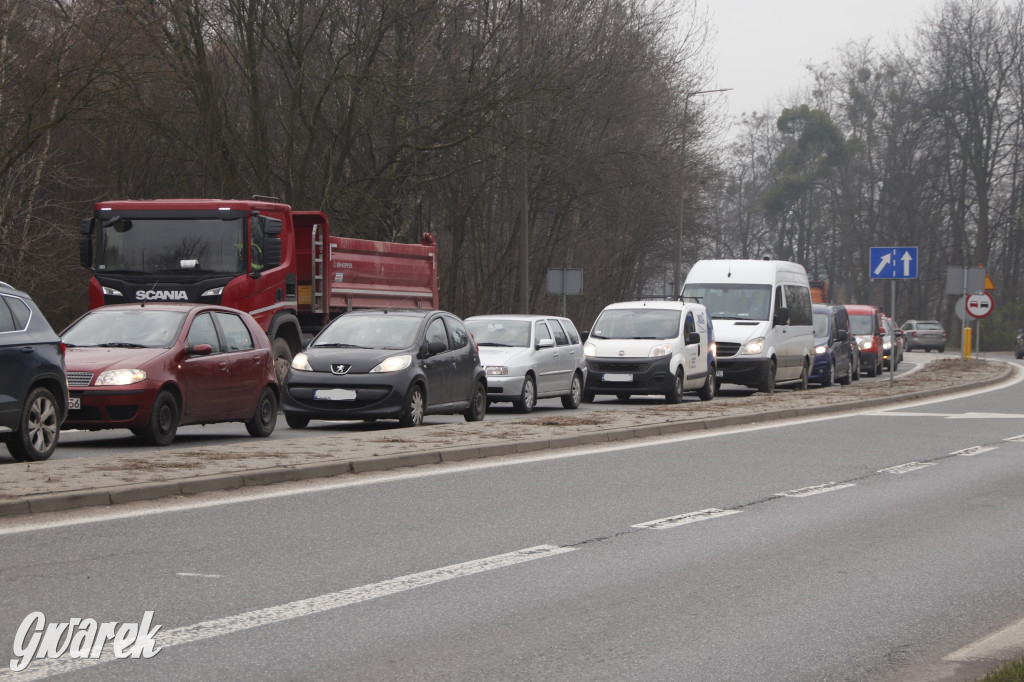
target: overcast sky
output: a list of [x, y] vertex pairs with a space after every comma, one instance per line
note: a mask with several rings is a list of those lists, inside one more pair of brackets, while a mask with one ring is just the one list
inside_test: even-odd
[[777, 100], [811, 83], [805, 64], [827, 62], [835, 56], [835, 49], [850, 41], [873, 37], [873, 43], [881, 48], [892, 45], [894, 36], [902, 36], [921, 22], [926, 13], [939, 5], [941, 0], [706, 0], [715, 32], [713, 51], [717, 73], [712, 87], [734, 88], [725, 94], [723, 104], [731, 116], [777, 107]]

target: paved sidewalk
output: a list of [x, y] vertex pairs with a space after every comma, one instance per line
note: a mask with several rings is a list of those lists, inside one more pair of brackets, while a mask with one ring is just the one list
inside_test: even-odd
[[[480, 458], [662, 436], [822, 414], [867, 409], [995, 384], [1019, 371], [1014, 364], [995, 361], [970, 360], [962, 371], [957, 360], [935, 360], [897, 379], [891, 390], [887, 381], [865, 382], [827, 388], [669, 405], [649, 405], [605, 411], [566, 411], [550, 416], [525, 416], [520, 419], [430, 426], [407, 429], [393, 428], [309, 437], [299, 440], [253, 440], [240, 444], [202, 446], [191, 450], [153, 450], [100, 457], [81, 457], [33, 463], [10, 463], [0, 466], [0, 517], [116, 504], [222, 490]], [[287, 446], [301, 451], [280, 451]]]

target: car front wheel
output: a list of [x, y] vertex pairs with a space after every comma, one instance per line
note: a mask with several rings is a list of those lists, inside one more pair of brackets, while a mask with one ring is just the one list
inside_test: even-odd
[[161, 391], [155, 400], [149, 422], [142, 431], [143, 438], [152, 445], [163, 446], [171, 444], [174, 440], [180, 417], [180, 409], [174, 396], [166, 391]]
[[30, 392], [23, 408], [18, 431], [10, 436], [7, 442], [7, 447], [12, 456], [19, 461], [40, 461], [48, 459], [56, 448], [59, 437], [60, 412], [53, 394], [50, 390], [44, 387], [37, 387]]
[[527, 375], [524, 380], [520, 398], [512, 403], [516, 412], [524, 414], [530, 413], [536, 405], [537, 398], [535, 381], [531, 375]]
[[410, 389], [405, 401], [405, 404], [399, 418], [400, 425], [404, 427], [410, 427], [422, 425], [425, 411], [425, 397], [422, 387], [418, 384], [414, 384]]
[[582, 399], [582, 380], [579, 374], [575, 373], [572, 380], [569, 394], [561, 397], [561, 402], [564, 409], [577, 409]]

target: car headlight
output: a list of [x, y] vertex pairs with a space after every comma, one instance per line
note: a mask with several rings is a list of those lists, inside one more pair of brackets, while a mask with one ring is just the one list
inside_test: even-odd
[[649, 353], [649, 357], [662, 357], [667, 356], [672, 354], [672, 348], [671, 344], [666, 343], [653, 347]]
[[868, 340], [864, 340], [860, 342], [860, 348], [863, 350], [870, 350], [872, 347], [872, 342], [869, 338]]
[[816, 346], [815, 351], [816, 355], [821, 355], [827, 353], [827, 349], [825, 345], [823, 345]]
[[584, 345], [583, 353], [585, 357], [596, 357], [596, 346], [590, 343]]
[[509, 375], [510, 372], [508, 367], [504, 366], [485, 366], [485, 374], [489, 376], [502, 376]]
[[741, 352], [742, 355], [755, 355], [761, 353], [764, 348], [764, 337], [758, 337], [747, 342], [744, 346]]
[[890, 349], [891, 345], [891, 343], [889, 342], [883, 342], [883, 349], [886, 350]]
[[410, 366], [412, 362], [412, 354], [404, 354], [389, 357], [370, 370], [370, 373], [386, 373], [400, 371]]
[[308, 354], [301, 352], [294, 356], [291, 365], [292, 369], [300, 371], [313, 371], [308, 360]]
[[120, 386], [134, 384], [142, 381], [146, 379], [146, 372], [140, 369], [115, 369], [105, 371], [100, 374], [96, 380], [95, 385], [100, 386]]

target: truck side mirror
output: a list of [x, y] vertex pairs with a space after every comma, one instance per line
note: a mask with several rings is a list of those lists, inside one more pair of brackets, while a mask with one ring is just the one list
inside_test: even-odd
[[80, 230], [80, 264], [86, 268], [91, 268], [92, 264], [92, 235], [95, 219], [85, 219], [81, 221]]
[[268, 269], [280, 266], [282, 258], [282, 243], [280, 239], [276, 237], [267, 237], [263, 248], [264, 262], [264, 267]]

